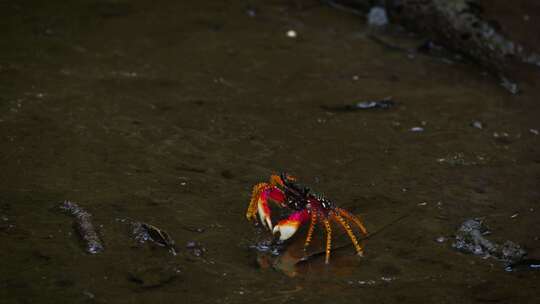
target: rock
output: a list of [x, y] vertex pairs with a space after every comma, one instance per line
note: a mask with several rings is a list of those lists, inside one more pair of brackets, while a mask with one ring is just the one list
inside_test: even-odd
[[132, 233], [136, 241], [140, 243], [144, 243], [150, 241], [154, 243], [159, 246], [168, 248], [170, 250], [171, 254], [176, 255], [177, 253], [174, 240], [170, 237], [166, 231], [160, 229], [155, 226], [146, 223], [138, 222], [132, 222]]
[[384, 7], [377, 6], [373, 7], [372, 7], [367, 15], [367, 24], [371, 27], [382, 27], [386, 26], [389, 22], [389, 21], [386, 10]]
[[472, 127], [479, 129], [483, 129], [484, 125], [482, 122], [478, 121], [473, 121], [471, 124]]
[[424, 128], [422, 127], [417, 126], [410, 128], [409, 131], [414, 132], [423, 132], [424, 130]]
[[452, 245], [454, 248], [462, 252], [487, 257], [493, 257], [504, 263], [505, 266], [517, 263], [523, 259], [526, 255], [526, 251], [517, 244], [510, 241], [505, 241], [502, 246], [483, 237], [490, 232], [489, 231], [482, 221], [477, 219], [468, 219], [461, 225], [456, 234], [455, 241]]

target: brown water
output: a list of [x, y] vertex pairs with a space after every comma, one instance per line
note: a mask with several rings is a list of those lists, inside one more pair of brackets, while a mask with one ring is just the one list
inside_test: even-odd
[[[371, 40], [360, 18], [307, 1], [302, 6], [283, 1], [250, 2], [246, 1], [99, 1], [61, 2], [24, 1], [0, 4], [0, 152], [0, 297], [2, 303], [198, 303], [236, 303], [240, 302], [309, 303], [538, 303], [539, 273], [507, 273], [498, 262], [452, 251], [451, 236], [466, 218], [485, 217], [496, 241], [512, 240], [526, 247], [532, 257], [540, 257], [540, 158], [539, 139], [540, 89], [533, 78], [522, 81], [523, 95], [511, 96], [479, 68], [421, 55], [410, 58], [406, 53], [389, 50]], [[251, 248], [261, 233], [244, 219], [252, 185], [281, 170], [291, 172], [339, 205], [362, 216], [371, 232], [386, 228], [366, 243], [366, 257], [356, 258], [351, 247], [336, 251], [328, 267], [318, 258], [300, 267], [294, 278], [277, 269], [257, 267], [256, 254]], [[72, 219], [57, 210], [58, 203], [68, 199], [78, 202], [93, 214], [105, 244], [105, 253], [93, 256], [85, 253], [72, 228]], [[180, 254], [174, 257], [163, 248], [134, 247], [125, 218], [151, 223], [167, 231], [176, 241]], [[333, 106], [392, 96], [398, 105], [390, 110], [334, 113], [321, 109], [321, 105]], [[134, 273], [163, 273], [161, 286], [148, 288], [133, 280]], [[193, 256], [184, 246], [189, 241], [199, 241], [207, 250], [202, 257]], [[475, 119], [485, 124], [483, 130], [469, 126]], [[424, 132], [409, 132], [409, 128], [422, 125]], [[441, 244], [434, 241], [440, 235], [451, 239]], [[287, 38], [286, 31], [296, 30], [297, 38]]]

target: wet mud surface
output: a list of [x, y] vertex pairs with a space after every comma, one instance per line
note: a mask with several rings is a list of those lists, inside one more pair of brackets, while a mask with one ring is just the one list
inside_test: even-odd
[[[539, 271], [505, 271], [498, 261], [458, 252], [452, 248], [452, 240], [461, 223], [470, 218], [484, 218], [489, 224], [495, 244], [510, 240], [526, 249], [531, 260], [540, 258], [540, 147], [540, 112], [538, 76], [522, 81], [522, 94], [511, 96], [479, 68], [434, 57], [391, 51], [372, 41], [361, 19], [313, 2], [267, 1], [263, 4], [245, 1], [157, 1], [7, 2], [0, 3], [0, 152], [0, 297], [3, 303], [149, 303], [161, 302], [220, 303], [329, 303], [538, 303]], [[370, 232], [381, 231], [365, 242], [365, 257], [359, 259], [351, 246], [334, 251], [330, 265], [324, 265], [324, 255], [291, 267], [285, 259], [276, 263], [253, 248], [267, 233], [244, 220], [252, 186], [282, 169], [292, 173], [342, 207], [361, 216]], [[87, 254], [72, 226], [73, 219], [58, 210], [58, 205], [67, 200], [75, 201], [90, 214], [105, 250], [96, 255]], [[160, 246], [136, 246], [125, 217], [157, 226], [175, 240], [177, 256]], [[393, 107], [356, 111], [328, 111], [366, 101], [383, 100], [391, 95]]]

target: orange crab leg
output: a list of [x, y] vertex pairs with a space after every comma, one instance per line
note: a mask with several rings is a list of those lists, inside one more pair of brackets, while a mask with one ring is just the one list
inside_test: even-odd
[[266, 183], [261, 183], [257, 184], [253, 187], [251, 199], [248, 208], [246, 212], [246, 218], [250, 221], [254, 219], [256, 214], [257, 214], [258, 201], [260, 197], [261, 192], [265, 190], [268, 186], [268, 184]]
[[284, 184], [280, 176], [275, 174], [272, 174], [270, 177], [270, 184], [276, 186], [276, 185], [283, 186], [284, 186]]
[[304, 245], [304, 249], [306, 249], [309, 245], [312, 239], [313, 233], [318, 219], [317, 214], [317, 212], [313, 211], [311, 211], [311, 220], [307, 235]]
[[350, 226], [345, 220], [345, 219], [338, 214], [334, 213], [333, 212], [332, 217], [339, 223], [343, 226], [352, 242], [359, 256], [363, 256], [363, 249], [361, 245], [359, 243]]
[[325, 263], [328, 264], [329, 264], [330, 254], [331, 248], [332, 230], [329, 221], [326, 219], [323, 220], [326, 231], [326, 248]]
[[341, 208], [335, 208], [336, 211], [342, 216], [356, 224], [362, 233], [366, 236], [368, 236], [368, 234], [367, 230], [359, 218], [356, 216]]

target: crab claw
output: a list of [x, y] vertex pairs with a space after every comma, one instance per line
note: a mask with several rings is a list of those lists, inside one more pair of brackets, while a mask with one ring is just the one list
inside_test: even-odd
[[284, 207], [285, 195], [282, 190], [277, 187], [270, 184], [265, 183], [261, 183], [254, 186], [251, 200], [248, 209], [246, 213], [246, 217], [248, 220], [252, 220], [256, 218], [256, 215], [258, 212], [261, 223], [272, 231], [273, 227], [271, 219], [271, 212], [269, 206], [269, 200], [277, 203], [280, 207]]
[[257, 205], [259, 217], [261, 222], [263, 226], [267, 226], [271, 231], [272, 229], [272, 225], [270, 209], [268, 205], [268, 190], [264, 190], [261, 194], [258, 200]]
[[309, 217], [309, 213], [306, 209], [294, 212], [286, 219], [279, 221], [277, 225], [273, 228], [273, 232], [275, 235], [278, 231], [280, 233], [279, 240], [284, 241], [288, 239], [293, 236], [301, 225], [308, 221]]

